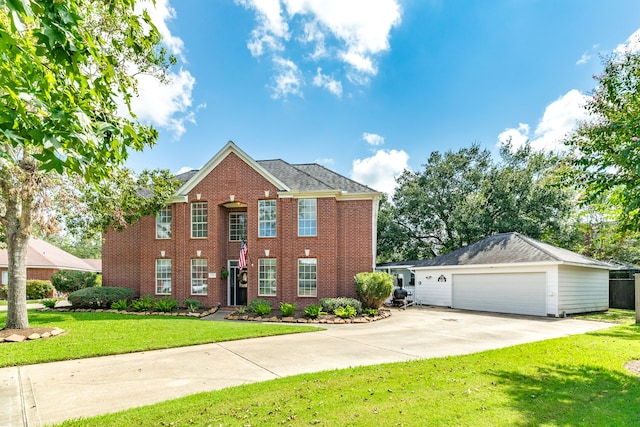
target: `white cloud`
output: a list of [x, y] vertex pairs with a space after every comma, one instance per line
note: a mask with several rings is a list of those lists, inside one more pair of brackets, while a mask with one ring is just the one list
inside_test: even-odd
[[408, 162], [409, 156], [405, 151], [392, 149], [393, 150], [380, 150], [375, 153], [374, 156], [363, 159], [357, 159], [353, 161], [351, 174], [351, 178], [372, 188], [390, 195], [392, 194], [396, 186], [395, 178], [399, 176], [404, 170], [408, 168]]
[[587, 52], [586, 52], [584, 53], [583, 53], [576, 63], [576, 65], [581, 65], [585, 64], [591, 59], [591, 55]]
[[376, 134], [365, 132], [362, 134], [362, 138], [369, 144], [373, 146], [376, 146], [384, 144], [384, 137], [381, 136]]
[[625, 43], [618, 45], [614, 51], [617, 54], [621, 54], [627, 52], [636, 52], [640, 51], [640, 28], [629, 36]]
[[272, 91], [273, 89], [272, 98], [276, 99], [283, 98], [287, 98], [289, 94], [293, 95], [302, 96], [301, 86], [302, 84], [302, 76], [300, 71], [297, 66], [293, 61], [279, 57], [274, 57], [273, 60], [277, 73], [273, 80]]
[[325, 88], [330, 92], [340, 98], [342, 94], [342, 83], [334, 79], [330, 76], [321, 73], [322, 69], [318, 67], [316, 75], [313, 80], [313, 84], [316, 86]]
[[398, 0], [378, 0], [374, 2], [367, 0], [236, 0], [236, 3], [256, 13], [257, 26], [252, 32], [247, 45], [253, 56], [259, 56], [267, 54], [282, 56], [285, 50], [288, 57], [292, 57], [290, 45], [294, 42], [300, 43], [303, 49], [310, 45], [313, 50], [293, 59], [298, 67], [305, 60], [316, 62], [322, 60], [331, 64], [336, 63], [346, 65], [346, 77], [355, 84], [366, 84], [372, 76], [377, 74], [376, 56], [390, 49], [389, 39], [391, 30], [401, 23], [401, 10]]
[[194, 170], [194, 168], [187, 166], [182, 166], [176, 173], [175, 171], [175, 175], [179, 175], [183, 173], [190, 172], [188, 171]]
[[[181, 68], [178, 72], [168, 71], [168, 82], [163, 83], [153, 76], [142, 73], [137, 74], [138, 86], [138, 96], [133, 98], [131, 102], [132, 109], [139, 120], [170, 131], [177, 139], [186, 131], [185, 122], [195, 123], [195, 113], [206, 105], [201, 104], [195, 110], [191, 110], [192, 102], [192, 94], [196, 81], [189, 71]], [[156, 0], [155, 6], [150, 2], [143, 2], [138, 4], [138, 11], [146, 9], [154, 24], [163, 37], [163, 43], [171, 54], [175, 55], [181, 62], [186, 62], [183, 52], [184, 44], [182, 40], [171, 33], [167, 23], [176, 17], [175, 11], [171, 6], [168, 0]], [[131, 71], [135, 72], [136, 67], [130, 63]]]
[[506, 142], [510, 136], [514, 148], [521, 146], [528, 140], [534, 149], [539, 150], [551, 151], [564, 149], [563, 140], [576, 126], [579, 122], [588, 119], [588, 114], [584, 107], [589, 97], [574, 89], [568, 92], [547, 106], [544, 113], [535, 130], [531, 140], [529, 124], [520, 123], [518, 128], [509, 128], [499, 134], [498, 139], [499, 143]]
[[185, 131], [184, 121], [194, 122], [194, 116], [190, 110], [192, 103], [192, 93], [195, 82], [195, 78], [187, 71], [182, 69], [177, 73], [169, 73], [169, 83], [161, 83], [153, 76], [142, 74], [138, 75], [138, 82], [139, 96], [132, 99], [132, 109], [141, 121], [149, 122], [157, 126], [171, 130], [178, 139]]
[[330, 165], [334, 164], [334, 159], [332, 158], [318, 158], [320, 159], [316, 159], [315, 162], [316, 163], [323, 165]]

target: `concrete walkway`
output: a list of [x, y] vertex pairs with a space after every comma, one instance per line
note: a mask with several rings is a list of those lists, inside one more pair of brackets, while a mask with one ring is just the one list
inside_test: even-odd
[[38, 426], [74, 418], [91, 416], [150, 404], [197, 393], [303, 373], [365, 365], [464, 354], [602, 329], [613, 325], [587, 321], [487, 314], [445, 309], [414, 307], [404, 311], [394, 309], [391, 318], [368, 324], [326, 325], [327, 331], [252, 339], [130, 354], [0, 369], [0, 426]]

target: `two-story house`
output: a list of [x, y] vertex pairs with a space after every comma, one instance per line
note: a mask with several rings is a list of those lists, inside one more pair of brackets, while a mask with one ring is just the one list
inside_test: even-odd
[[[290, 164], [282, 160], [255, 161], [230, 141], [200, 170], [187, 172], [177, 177], [184, 182], [169, 202], [157, 215], [148, 217], [120, 232], [111, 229], [106, 233], [103, 248], [103, 283], [107, 286], [119, 286], [133, 288], [137, 295], [173, 296], [181, 303], [187, 298], [197, 298], [207, 306], [224, 305], [243, 305], [257, 297], [268, 299], [274, 304], [285, 301], [304, 307], [324, 297], [355, 296], [354, 274], [375, 269], [377, 215], [380, 193], [317, 164]], [[240, 270], [243, 261], [247, 270]]]

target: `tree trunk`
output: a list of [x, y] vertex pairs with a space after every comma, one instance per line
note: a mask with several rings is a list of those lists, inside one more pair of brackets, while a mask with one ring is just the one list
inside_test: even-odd
[[8, 305], [6, 329], [25, 329], [29, 328], [27, 308], [26, 285], [26, 260], [29, 235], [25, 236], [20, 233], [9, 233], [7, 229], [7, 234], [8, 270]]

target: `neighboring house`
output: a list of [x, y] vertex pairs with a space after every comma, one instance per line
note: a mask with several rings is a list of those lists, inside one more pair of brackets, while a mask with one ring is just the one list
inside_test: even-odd
[[[365, 271], [372, 271], [375, 265], [377, 212], [380, 193], [316, 164], [290, 164], [282, 160], [255, 161], [230, 141], [200, 170], [178, 175], [183, 183], [169, 203], [157, 215], [144, 218], [137, 224], [122, 231], [109, 230], [105, 235], [102, 251], [104, 286], [130, 287], [139, 295], [173, 296], [181, 303], [187, 298], [197, 298], [207, 306], [224, 305], [243, 305], [257, 297], [268, 299], [275, 305], [283, 301], [297, 304], [301, 308], [324, 297], [355, 296], [354, 274]], [[242, 274], [239, 261], [243, 241], [246, 242], [246, 275]]]
[[[26, 265], [27, 263], [27, 280], [51, 280], [52, 274], [59, 270], [76, 270], [81, 271], [98, 272], [95, 268], [79, 258], [49, 243], [31, 236], [28, 244]], [[8, 257], [7, 250], [0, 250], [0, 284], [4, 285], [8, 284]]]
[[544, 316], [563, 316], [567, 314], [608, 310], [609, 301], [609, 273], [610, 265], [527, 237], [517, 233], [496, 234], [478, 242], [433, 259], [417, 262], [410, 268], [415, 274], [416, 286], [414, 299], [421, 304], [452, 307], [461, 309]]
[[[415, 301], [415, 274], [410, 269], [419, 261], [404, 261], [402, 262], [390, 262], [377, 264], [375, 270], [377, 271], [389, 273], [393, 278], [394, 289], [398, 287], [401, 283], [403, 288], [407, 290], [408, 294], [408, 301]], [[391, 301], [393, 293], [388, 300]]]
[[82, 260], [93, 268], [96, 273], [101, 274], [102, 272], [102, 260], [100, 259], [82, 259]]

